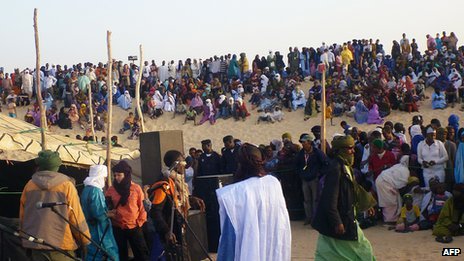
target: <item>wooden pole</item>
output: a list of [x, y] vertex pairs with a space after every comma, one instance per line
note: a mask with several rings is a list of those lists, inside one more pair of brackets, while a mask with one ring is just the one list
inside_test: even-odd
[[41, 91], [40, 76], [40, 59], [39, 36], [38, 32], [37, 13], [38, 11], [36, 7], [34, 10], [34, 32], [35, 36], [36, 58], [36, 89], [37, 101], [39, 106], [41, 117], [40, 115], [41, 135], [41, 140], [42, 150], [46, 150], [47, 146], [46, 145], [46, 141], [45, 132], [47, 129], [46, 113], [44, 109]]
[[322, 112], [321, 121], [321, 149], [325, 154], [326, 152], [326, 92], [325, 88], [326, 82], [325, 77], [326, 69], [324, 64], [323, 63], [321, 67], [322, 77], [322, 84], [321, 103], [322, 103], [321, 108]]
[[92, 94], [91, 85], [88, 86], [89, 105], [90, 119], [90, 123], [92, 134], [94, 138], [95, 143], [96, 141], [96, 136], [94, 126], [94, 120], [93, 109]]
[[112, 185], [111, 172], [111, 150], [112, 146], [111, 141], [112, 116], [112, 89], [113, 85], [112, 80], [112, 63], [111, 40], [111, 32], [107, 30], [107, 47], [108, 53], [107, 76], [107, 83], [108, 95], [107, 93], [108, 101], [108, 115], [107, 120], [108, 118], [107, 125], [107, 159], [108, 175], [107, 184], [109, 188]]
[[141, 44], [140, 47], [140, 61], [139, 72], [136, 84], [136, 90], [135, 88], [136, 94], [135, 92], [136, 99], [137, 113], [139, 117], [141, 124], [141, 132], [142, 134], [145, 130], [144, 121], [140, 103], [140, 88], [143, 70], [143, 49]]

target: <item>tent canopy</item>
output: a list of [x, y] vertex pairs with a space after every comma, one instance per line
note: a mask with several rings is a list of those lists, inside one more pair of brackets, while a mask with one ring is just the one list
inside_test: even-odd
[[[41, 137], [40, 128], [23, 121], [9, 117], [0, 113], [0, 160], [18, 161], [23, 162], [36, 158], [41, 149]], [[98, 144], [91, 144], [86, 142], [52, 133], [47, 131], [46, 134], [47, 149], [59, 152], [61, 158], [64, 164], [80, 167], [88, 167], [95, 164], [104, 164], [106, 159], [106, 147]], [[126, 148], [116, 147], [112, 147], [112, 160], [120, 160], [124, 159], [133, 160], [139, 158], [140, 154], [139, 150], [131, 151]]]

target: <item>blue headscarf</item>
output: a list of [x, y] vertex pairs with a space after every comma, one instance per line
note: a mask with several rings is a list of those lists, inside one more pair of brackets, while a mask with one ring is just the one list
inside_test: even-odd
[[461, 138], [458, 136], [459, 122], [459, 117], [457, 115], [453, 114], [452, 113], [448, 119], [448, 125], [452, 127], [455, 131], [455, 139], [458, 140]]

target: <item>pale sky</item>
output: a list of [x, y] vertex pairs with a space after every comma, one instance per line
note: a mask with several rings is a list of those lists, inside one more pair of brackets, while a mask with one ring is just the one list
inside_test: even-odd
[[68, 65], [89, 61], [94, 63], [107, 61], [106, 30], [112, 31], [113, 58], [127, 62], [127, 55], [139, 55], [139, 43], [144, 46], [144, 60], [154, 60], [159, 64], [164, 60], [176, 60], [189, 58], [207, 58], [216, 55], [245, 52], [251, 62], [256, 54], [266, 55], [269, 50], [278, 51], [286, 55], [289, 46], [306, 47], [318, 47], [323, 43], [342, 43], [348, 40], [364, 38], [380, 39], [389, 54], [392, 40], [399, 40], [404, 31], [410, 40], [416, 37], [420, 51], [424, 50], [426, 33], [434, 35], [438, 32], [454, 32], [459, 39], [458, 45], [464, 45], [464, 0], [346, 0], [342, 1], [332, 0], [235, 0], [231, 1], [215, 0], [170, 0], [166, 1], [152, 0], [84, 0], [74, 1], [52, 0], [15, 0], [2, 3], [0, 50], [0, 66], [10, 72], [17, 67], [22, 69], [35, 66], [35, 52], [33, 22], [33, 10], [38, 7], [38, 18], [42, 64], [49, 63]]

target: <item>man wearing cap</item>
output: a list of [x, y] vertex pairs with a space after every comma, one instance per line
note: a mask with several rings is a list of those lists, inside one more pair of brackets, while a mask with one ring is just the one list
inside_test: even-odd
[[312, 146], [312, 142], [314, 141], [314, 135], [305, 133], [300, 136], [299, 142], [302, 144], [302, 148], [299, 152], [296, 158], [296, 171], [302, 180], [302, 187], [304, 198], [305, 220], [304, 225], [312, 224], [311, 223], [314, 211], [317, 205], [317, 195], [318, 183], [321, 169], [327, 166], [328, 162], [324, 153], [320, 150]]
[[357, 184], [352, 167], [354, 160], [354, 139], [350, 136], [336, 136], [332, 142], [332, 147], [334, 156], [330, 161], [328, 166], [322, 170], [325, 177], [323, 189], [317, 211], [312, 223], [313, 227], [320, 232], [315, 255], [315, 260], [375, 260], [371, 244], [364, 235], [355, 218], [356, 214], [368, 210], [369, 215], [374, 213], [372, 208], [376, 203], [371, 194], [366, 192], [362, 187]]
[[432, 177], [437, 176], [441, 182], [445, 182], [445, 165], [448, 160], [448, 154], [442, 142], [438, 140], [435, 140], [436, 135], [436, 131], [429, 125], [426, 129], [426, 138], [418, 144], [417, 152], [418, 156], [418, 163], [422, 165], [425, 187], [429, 187], [429, 181]]
[[385, 142], [380, 139], [374, 139], [372, 143], [369, 160], [369, 172], [373, 175], [373, 179], [374, 183], [382, 171], [389, 168], [397, 163], [395, 156], [391, 151], [385, 149]]
[[[70, 223], [77, 227], [86, 235], [90, 237], [89, 230], [79, 201], [79, 197], [72, 178], [58, 172], [61, 162], [58, 152], [54, 152], [49, 150], [44, 150], [39, 153], [35, 161], [38, 166], [38, 171], [34, 173], [31, 179], [25, 186], [20, 199], [20, 228], [27, 233], [36, 237], [42, 238], [46, 242], [67, 252], [71, 255], [75, 255], [74, 251], [80, 247], [84, 248], [90, 241], [76, 231], [49, 208], [42, 208], [38, 206], [37, 202], [62, 202], [66, 204], [53, 207], [57, 212], [69, 219]], [[29, 250], [32, 260], [70, 260], [65, 255], [50, 248], [27, 240], [22, 240], [23, 247]]]

